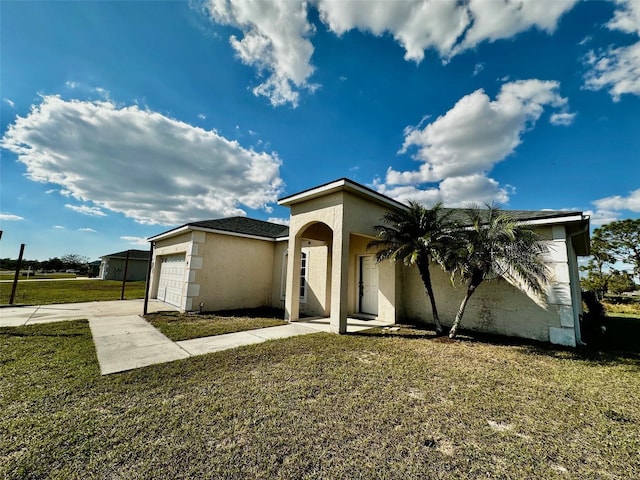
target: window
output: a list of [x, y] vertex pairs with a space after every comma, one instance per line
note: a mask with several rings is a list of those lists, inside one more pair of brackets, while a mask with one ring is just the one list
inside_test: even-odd
[[[307, 299], [307, 289], [308, 267], [308, 252], [302, 251], [301, 255], [300, 278], [299, 293], [300, 303], [306, 303]], [[288, 253], [286, 250], [283, 255], [281, 290], [281, 300], [284, 300], [286, 296], [286, 283], [287, 271]]]
[[301, 299], [306, 299], [306, 292], [307, 282], [306, 278], [307, 270], [307, 255], [304, 251], [301, 254], [301, 263], [300, 278], [299, 295]]

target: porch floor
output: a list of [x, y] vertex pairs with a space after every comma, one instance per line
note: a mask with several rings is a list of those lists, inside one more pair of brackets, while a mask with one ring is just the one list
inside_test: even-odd
[[[353, 333], [375, 327], [392, 325], [392, 323], [374, 319], [370, 320], [358, 319], [360, 318], [347, 317], [347, 333]], [[291, 323], [293, 323], [306, 326], [324, 332], [331, 332], [330, 319], [327, 317], [311, 317], [309, 318], [304, 318]]]

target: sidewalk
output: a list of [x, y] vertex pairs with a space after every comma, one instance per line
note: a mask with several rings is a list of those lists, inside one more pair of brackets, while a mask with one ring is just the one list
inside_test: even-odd
[[[0, 327], [20, 326], [76, 319], [88, 319], [95, 346], [101, 374], [105, 375], [134, 369], [155, 364], [164, 363], [199, 355], [226, 350], [267, 341], [320, 332], [330, 332], [330, 321], [325, 318], [308, 319], [284, 325], [175, 342], [168, 338], [141, 317], [143, 306], [143, 300], [50, 305], [31, 307], [16, 307], [0, 309]], [[348, 323], [348, 332], [354, 332], [382, 325], [382, 322], [357, 320], [349, 318]], [[169, 305], [152, 299], [149, 303], [149, 312], [175, 309]]]

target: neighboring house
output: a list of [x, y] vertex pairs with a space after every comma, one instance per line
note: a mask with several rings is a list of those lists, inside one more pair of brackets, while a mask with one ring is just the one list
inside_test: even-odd
[[[132, 250], [123, 251], [100, 257], [101, 258], [99, 274], [99, 278], [103, 280], [123, 280], [126, 267], [127, 276], [126, 281], [133, 281], [146, 280], [150, 255], [148, 250], [140, 250], [130, 249]], [[127, 266], [127, 253], [129, 254]]]
[[[420, 319], [430, 322], [432, 318], [428, 300], [417, 269], [385, 261], [377, 265], [373, 251], [366, 246], [376, 235], [375, 228], [386, 211], [407, 208], [403, 204], [348, 179], [342, 179], [280, 199], [279, 204], [291, 208], [290, 227], [242, 217], [229, 218], [189, 223], [150, 238], [154, 247], [149, 295], [185, 310], [218, 310], [264, 306], [283, 307], [288, 321], [298, 320], [301, 315], [327, 317], [334, 332], [345, 333], [348, 316], [373, 318], [390, 323]], [[574, 346], [581, 342], [579, 319], [582, 312], [577, 256], [589, 254], [589, 217], [579, 212], [544, 211], [511, 211], [520, 220], [534, 226], [550, 247], [547, 260], [553, 276], [545, 305], [503, 280], [492, 281], [482, 285], [468, 305], [462, 327], [473, 330], [508, 335]], [[452, 323], [465, 291], [464, 287], [452, 288], [447, 274], [435, 265], [432, 270], [434, 287], [440, 315], [445, 325]]]
[[100, 273], [100, 269], [102, 262], [101, 260], [97, 260], [87, 264], [87, 274], [90, 278], [99, 277]]

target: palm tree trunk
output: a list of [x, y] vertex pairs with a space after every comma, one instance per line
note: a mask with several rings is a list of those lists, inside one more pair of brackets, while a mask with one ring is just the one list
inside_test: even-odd
[[436, 333], [440, 334], [444, 331], [440, 322], [437, 310], [431, 279], [428, 262], [422, 259], [418, 263], [418, 268], [424, 285], [426, 289], [427, 296], [429, 297], [432, 311], [433, 318], [436, 326]]
[[457, 334], [458, 329], [466, 307], [468, 301], [472, 295], [475, 291], [478, 285], [477, 285], [470, 281], [465, 297], [463, 299], [458, 312], [456, 315], [454, 322], [450, 330], [449, 334], [449, 338], [453, 339]]

